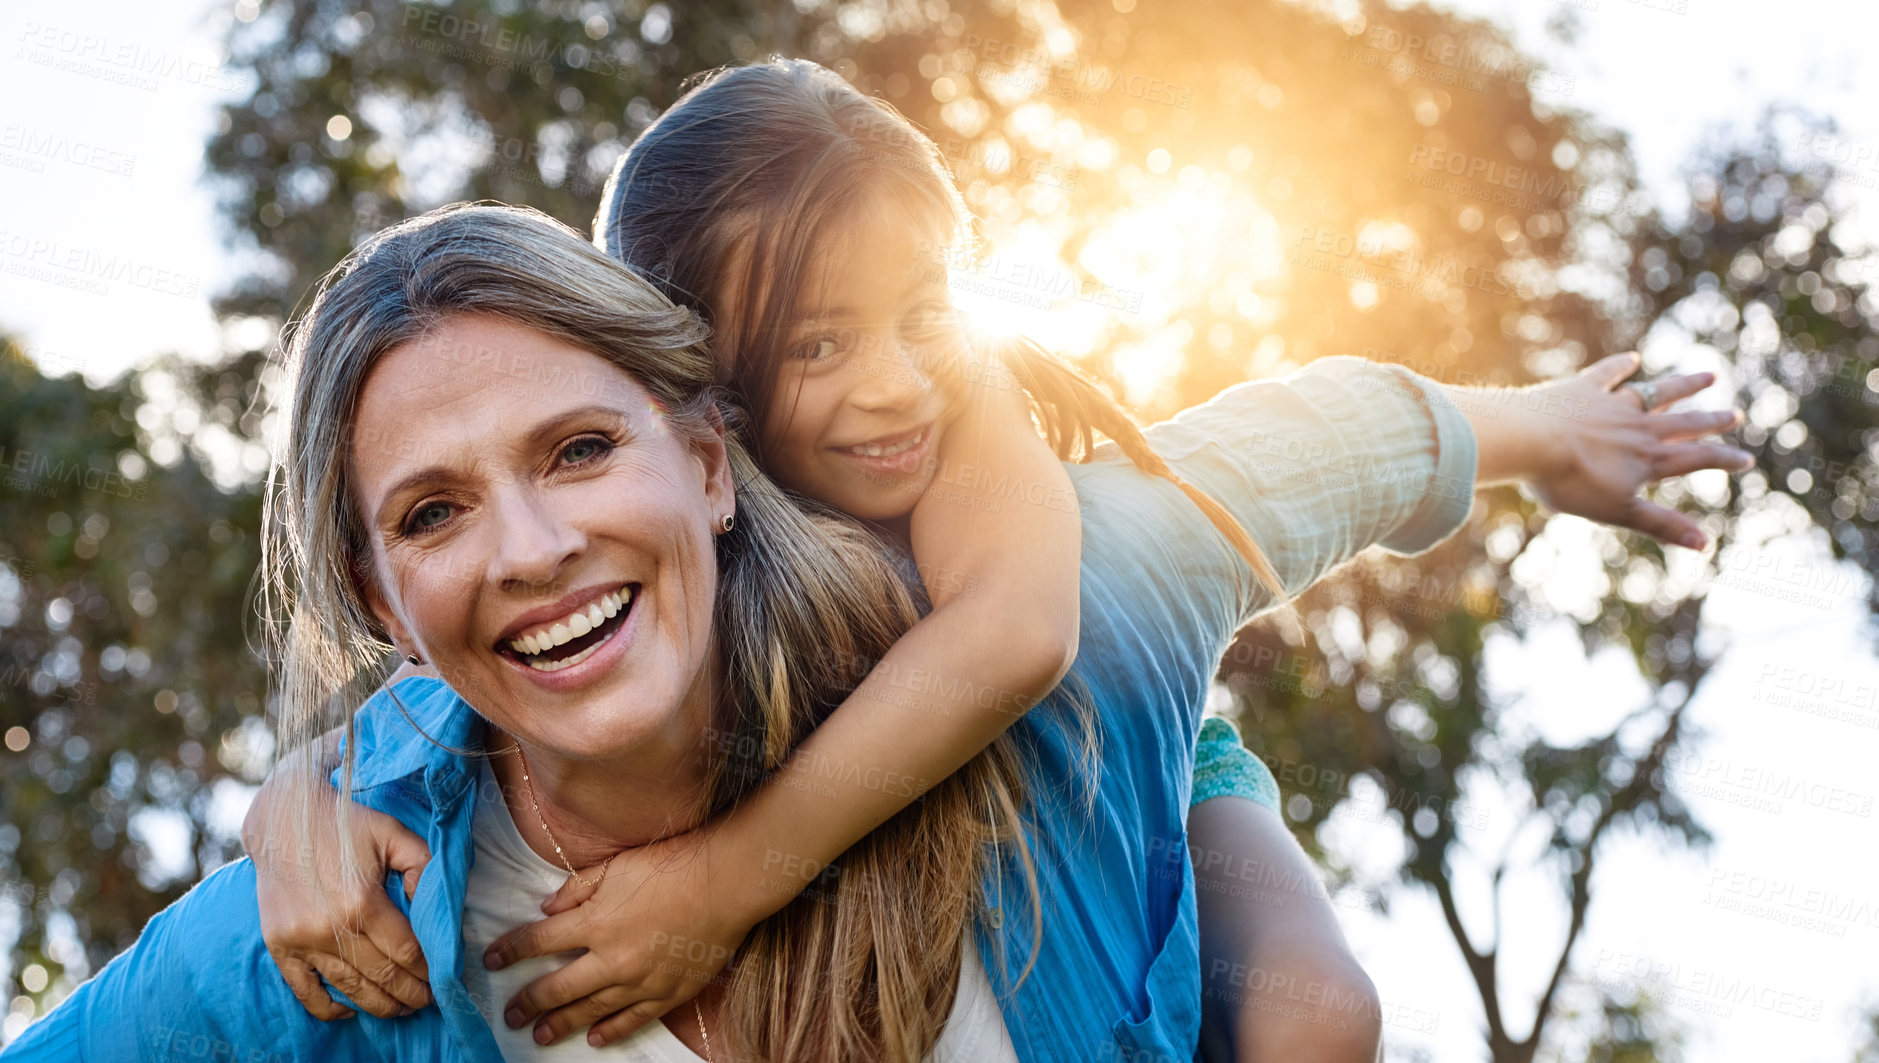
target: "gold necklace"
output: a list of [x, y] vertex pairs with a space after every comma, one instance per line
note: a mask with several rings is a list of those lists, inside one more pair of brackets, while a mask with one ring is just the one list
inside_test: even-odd
[[[597, 887], [605, 878], [610, 862], [602, 862], [600, 876], [590, 883], [580, 877], [573, 867], [546, 821], [537, 802], [523, 752], [518, 742], [512, 737], [510, 750], [517, 755], [525, 787], [539, 824], [571, 877], [585, 886]], [[700, 1003], [694, 998], [694, 1008], [705, 1053], [706, 1063], [712, 1063], [713, 1058], [709, 1043], [709, 1035]]]
[[599, 877], [590, 882], [582, 878], [572, 865], [546, 821], [537, 801], [523, 751], [519, 743], [511, 736], [511, 750], [517, 755], [526, 792], [539, 824], [570, 876], [581, 885], [587, 887], [597, 887], [604, 881], [610, 861], [602, 863]]

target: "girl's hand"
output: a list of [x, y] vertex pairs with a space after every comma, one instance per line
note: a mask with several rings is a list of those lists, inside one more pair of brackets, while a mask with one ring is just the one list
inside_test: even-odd
[[[355, 1013], [330, 997], [320, 977], [369, 1013], [384, 1018], [408, 1014], [431, 1004], [426, 961], [409, 923], [385, 891], [384, 879], [387, 869], [401, 870], [408, 901], [430, 854], [425, 842], [389, 815], [362, 806], [349, 809], [349, 833], [360, 876], [350, 881], [342, 880], [335, 791], [323, 782], [299, 780], [300, 785], [318, 785], [324, 792], [311, 796], [313, 835], [305, 844], [296, 842], [299, 820], [281, 809], [258, 808], [267, 830], [257, 829], [254, 810], [243, 833], [256, 866], [261, 931], [267, 948], [294, 994], [311, 1015], [326, 1021], [351, 1017]], [[270, 805], [266, 788], [256, 805]]]
[[1714, 374], [1705, 372], [1655, 379], [1655, 403], [1647, 410], [1638, 389], [1621, 385], [1637, 370], [1640, 356], [1633, 352], [1609, 356], [1574, 376], [1526, 390], [1520, 403], [1504, 401], [1505, 393], [1454, 393], [1476, 428], [1482, 454], [1482, 480], [1492, 482], [1490, 451], [1534, 454], [1526, 469], [1511, 469], [1549, 509], [1636, 530], [1664, 542], [1701, 550], [1707, 540], [1691, 517], [1638, 497], [1640, 489], [1653, 482], [1705, 469], [1743, 470], [1753, 465], [1753, 455], [1730, 445], [1696, 440], [1734, 428], [1743, 419], [1740, 410], [1659, 412], [1715, 383]]
[[750, 913], [724, 889], [724, 875], [712, 876], [709, 841], [694, 831], [620, 853], [603, 865], [580, 872], [587, 886], [572, 878], [541, 906], [548, 917], [512, 930], [491, 944], [484, 953], [485, 966], [494, 971], [526, 958], [586, 948], [586, 954], [523, 987], [506, 1005], [504, 1019], [512, 1029], [535, 1022], [534, 1041], [545, 1046], [591, 1024], [587, 1040], [595, 1048], [614, 1043], [694, 997], [720, 973], [763, 913]]

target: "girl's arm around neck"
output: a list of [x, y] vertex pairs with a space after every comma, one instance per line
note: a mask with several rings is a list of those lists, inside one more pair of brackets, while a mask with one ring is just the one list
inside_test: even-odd
[[725, 821], [712, 846], [741, 847], [751, 867], [766, 870], [753, 878], [764, 914], [784, 906], [828, 862], [981, 752], [1056, 686], [1076, 658], [1079, 624], [1080, 512], [1068, 474], [1032, 425], [1028, 399], [1003, 368], [994, 364], [966, 389], [961, 412], [942, 438], [936, 473], [911, 518], [911, 546], [934, 609], [889, 650], [854, 693], [784, 762], [782, 782], [799, 772], [806, 785], [769, 785]]

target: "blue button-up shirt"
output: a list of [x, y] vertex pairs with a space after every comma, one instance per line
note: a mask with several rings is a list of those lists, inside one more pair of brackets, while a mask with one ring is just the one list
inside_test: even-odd
[[[1057, 1060], [1190, 1061], [1199, 1038], [1200, 980], [1195, 900], [1185, 835], [1196, 739], [1210, 681], [1232, 634], [1272, 602], [1247, 565], [1175, 486], [1141, 473], [1107, 447], [1091, 463], [1069, 467], [1082, 506], [1081, 641], [1070, 684], [1086, 691], [1101, 727], [1095, 775], [1083, 772], [1063, 693], [1055, 694], [1016, 725], [1025, 732], [1032, 778], [1027, 818], [1043, 902], [1042, 944], [1032, 956], [1031, 911], [1012, 860], [990, 870], [984, 885], [987, 914], [974, 928], [1018, 1055], [1028, 1063]], [[427, 841], [432, 855], [408, 912], [432, 973], [436, 1006], [400, 1020], [315, 1021], [293, 998], [259, 935], [254, 863], [244, 859], [220, 869], [149, 923], [138, 942], [12, 1045], [7, 1058], [228, 1061], [397, 1058], [499, 1060], [497, 1046], [462, 980], [462, 908], [470, 856], [476, 761], [453, 751], [480, 749], [483, 723], [441, 682], [419, 678], [374, 696], [358, 714], [356, 799], [398, 818]], [[1239, 517], [1294, 594], [1373, 543], [1403, 554], [1425, 550], [1457, 529], [1471, 508], [1476, 443], [1464, 417], [1437, 387], [1413, 373], [1352, 358], [1329, 358], [1282, 380], [1242, 385], [1149, 431], [1151, 440], [1181, 476], [1206, 490]]]

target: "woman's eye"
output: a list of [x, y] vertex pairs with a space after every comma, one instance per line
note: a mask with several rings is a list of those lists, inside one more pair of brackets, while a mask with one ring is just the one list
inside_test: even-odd
[[610, 451], [612, 447], [608, 441], [595, 437], [583, 437], [568, 444], [561, 453], [562, 461], [569, 465], [581, 464], [595, 459]]
[[421, 533], [435, 529], [450, 520], [453, 510], [449, 504], [441, 501], [432, 501], [424, 504], [412, 513], [406, 527], [408, 533]]

